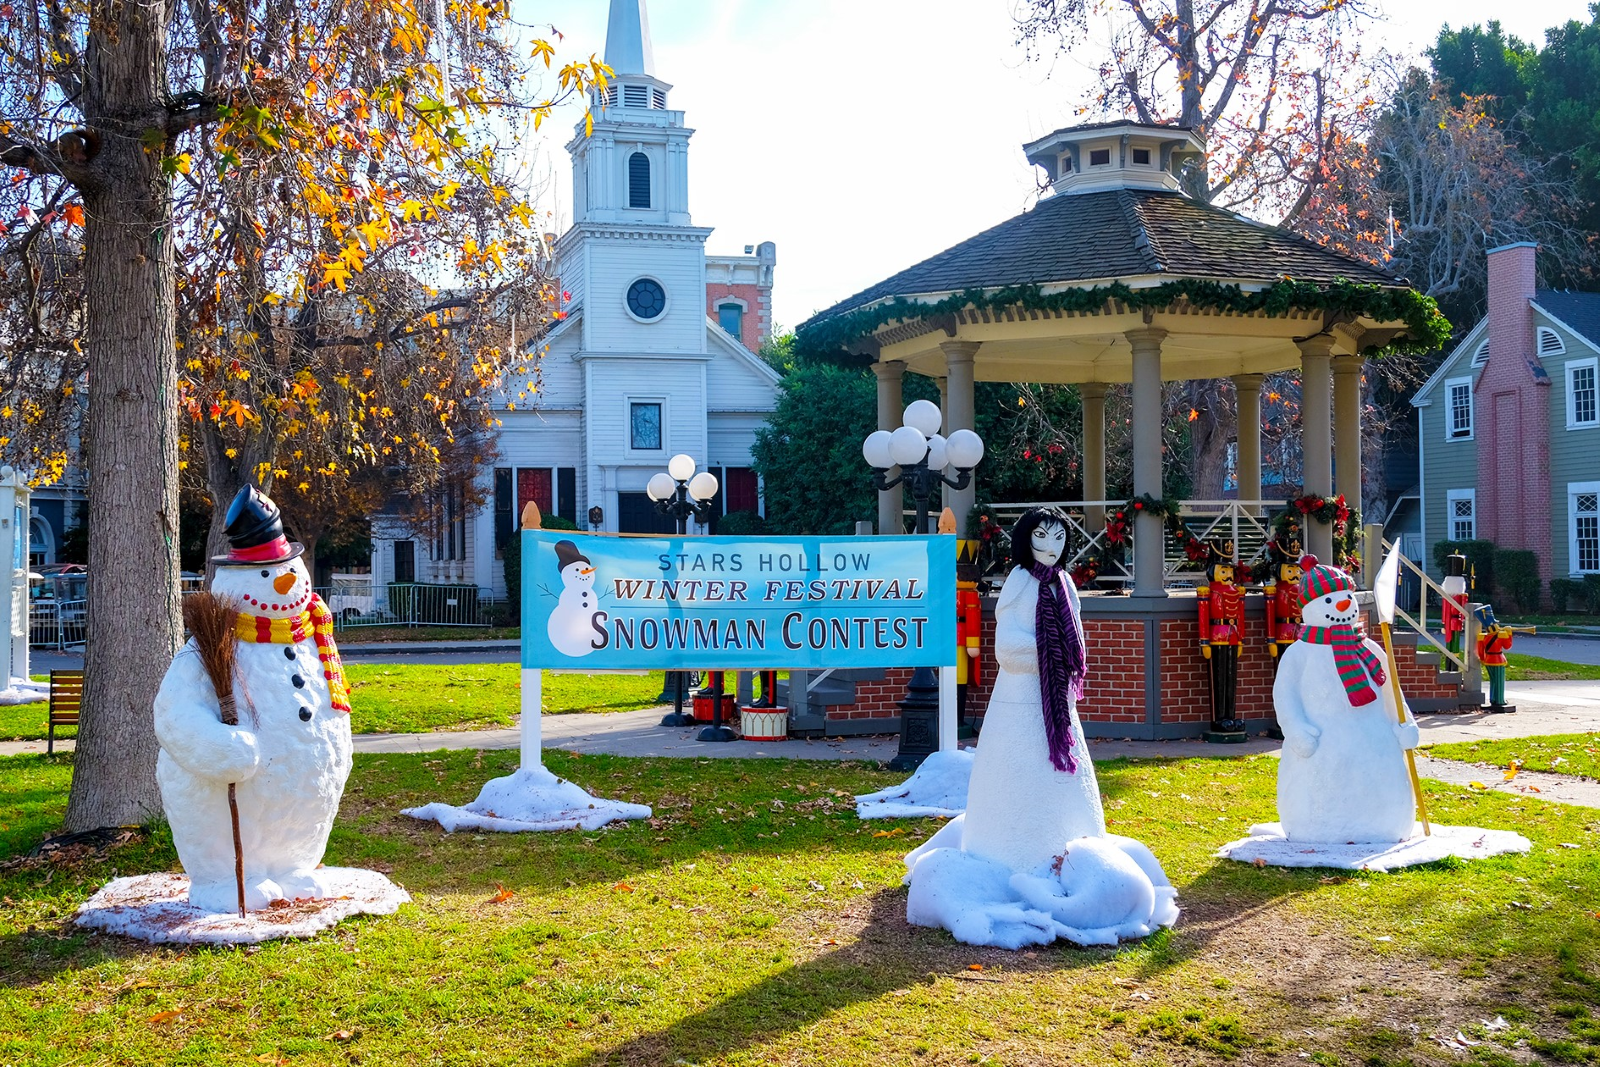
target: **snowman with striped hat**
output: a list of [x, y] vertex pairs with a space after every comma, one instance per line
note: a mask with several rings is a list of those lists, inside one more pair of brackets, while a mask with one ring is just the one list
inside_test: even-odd
[[167, 671], [154, 704], [154, 725], [161, 748], [156, 773], [179, 857], [190, 880], [189, 903], [206, 912], [229, 912], [237, 909], [236, 850], [230, 829], [229, 783], [235, 783], [246, 908], [254, 912], [279, 899], [321, 898], [337, 894], [321, 861], [352, 764], [350, 704], [329, 610], [314, 591], [301, 545], [285, 538], [278, 506], [249, 485], [233, 499], [225, 519], [230, 551], [216, 558], [212, 592], [238, 607], [234, 696], [238, 711], [237, 725], [224, 723], [215, 691], [193, 640], [182, 648]]
[[1278, 784], [1278, 807], [1283, 834], [1292, 842], [1401, 842], [1413, 835], [1415, 804], [1404, 753], [1418, 745], [1418, 727], [1409, 713], [1400, 724], [1392, 686], [1387, 683], [1383, 649], [1361, 631], [1356, 582], [1346, 571], [1320, 564], [1309, 554], [1301, 559], [1300, 591], [1302, 626], [1299, 638], [1283, 651], [1273, 690], [1275, 709], [1284, 737]]

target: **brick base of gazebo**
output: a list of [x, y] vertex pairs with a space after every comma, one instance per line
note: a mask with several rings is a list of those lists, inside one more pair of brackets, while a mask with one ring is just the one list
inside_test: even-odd
[[[1181, 591], [1161, 600], [1088, 594], [1082, 598], [1089, 670], [1079, 714], [1086, 736], [1151, 740], [1200, 736], [1211, 724], [1210, 667], [1199, 648], [1196, 598]], [[826, 734], [892, 733], [898, 730], [899, 703], [905, 696], [910, 669], [891, 669], [855, 679], [855, 702], [825, 706]], [[1246, 596], [1246, 643], [1239, 662], [1237, 707], [1252, 733], [1264, 732], [1272, 722], [1273, 662], [1264, 645], [1264, 598], [1258, 594]], [[1454, 676], [1442, 675], [1427, 655], [1419, 658], [1414, 642], [1397, 641], [1395, 649], [1402, 687], [1414, 712], [1462, 711], [1462, 694]], [[982, 717], [993, 679], [993, 598], [984, 599], [984, 684], [968, 689], [968, 717]]]

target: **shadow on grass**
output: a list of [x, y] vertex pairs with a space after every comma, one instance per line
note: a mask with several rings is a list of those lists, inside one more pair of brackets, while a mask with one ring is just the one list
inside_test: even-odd
[[946, 932], [909, 926], [905, 918], [905, 891], [883, 890], [871, 898], [868, 914], [854, 941], [764, 979], [663, 1028], [565, 1061], [568, 1067], [613, 1067], [709, 1061], [781, 1039], [784, 1035], [809, 1028], [838, 1011], [944, 976], [964, 975], [974, 958], [1003, 964], [1008, 971], [1026, 974], [1098, 966], [1116, 954], [1114, 949], [1080, 949], [1065, 944], [1043, 949], [1031, 958], [1007, 950], [975, 948], [956, 943]]

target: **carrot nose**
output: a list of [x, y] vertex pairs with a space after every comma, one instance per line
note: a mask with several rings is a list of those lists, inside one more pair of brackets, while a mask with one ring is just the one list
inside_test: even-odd
[[280, 576], [273, 581], [273, 587], [279, 595], [284, 595], [293, 587], [296, 581], [296, 575], [291, 571]]
[[594, 568], [590, 567], [591, 568], [581, 568], [579, 574], [586, 576], [594, 573]]
[[1346, 610], [1351, 606], [1352, 600], [1347, 598], [1336, 603], [1335, 606], [1337, 611], [1342, 612]]

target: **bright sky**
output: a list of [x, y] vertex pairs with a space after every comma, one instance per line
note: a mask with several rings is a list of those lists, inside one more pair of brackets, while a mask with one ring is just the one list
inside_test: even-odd
[[[1024, 160], [1020, 145], [1075, 121], [1071, 110], [1089, 76], [1079, 58], [1029, 63], [1014, 42], [1012, 0], [647, 0], [658, 76], [674, 86], [670, 101], [696, 132], [690, 146], [690, 205], [695, 225], [715, 227], [707, 250], [727, 254], [768, 239], [776, 242], [775, 320], [790, 329], [811, 314], [1028, 207], [1037, 173]], [[1380, 44], [1394, 51], [1419, 55], [1446, 22], [1455, 27], [1499, 19], [1508, 32], [1543, 45], [1545, 27], [1588, 16], [1588, 0], [1521, 0], [1508, 8], [1502, 0], [1374, 0], [1387, 17]], [[565, 35], [559, 56], [603, 55], [608, 0], [518, 0], [521, 19], [553, 24]], [[538, 134], [537, 167], [551, 178], [543, 201], [564, 228], [570, 223], [570, 167], [563, 147], [579, 114], [574, 109]]]

